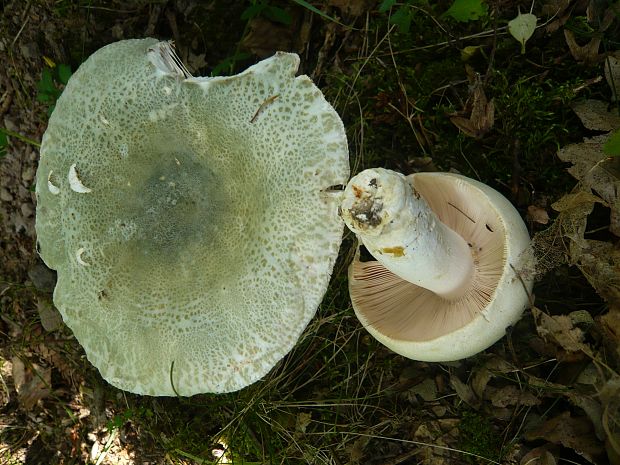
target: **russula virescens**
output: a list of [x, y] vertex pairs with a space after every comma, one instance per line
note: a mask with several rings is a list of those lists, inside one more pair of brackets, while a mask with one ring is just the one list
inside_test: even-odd
[[372, 335], [392, 350], [411, 359], [426, 361], [453, 361], [473, 355], [487, 348], [503, 336], [507, 328], [518, 320], [528, 303], [533, 281], [517, 275], [514, 265], [524, 256], [529, 244], [528, 231], [517, 211], [506, 198], [488, 186], [460, 175], [445, 173], [418, 173], [408, 176], [385, 169], [368, 169], [353, 177], [346, 187], [340, 215], [375, 260], [362, 261], [359, 249], [349, 271], [349, 286], [352, 303], [357, 316]]
[[235, 76], [207, 78], [190, 76], [167, 43], [148, 39], [120, 41], [102, 48], [81, 65], [58, 100], [42, 142], [36, 189], [38, 201], [36, 225], [40, 254], [47, 265], [59, 272], [53, 300], [93, 364], [111, 384], [134, 393], [164, 395], [235, 391], [261, 378], [291, 349], [317, 309], [327, 287], [341, 239], [343, 224], [337, 213], [341, 194], [331, 187], [345, 183], [348, 177], [348, 150], [344, 128], [339, 116], [307, 76], [295, 76], [300, 61], [296, 54], [278, 53]]

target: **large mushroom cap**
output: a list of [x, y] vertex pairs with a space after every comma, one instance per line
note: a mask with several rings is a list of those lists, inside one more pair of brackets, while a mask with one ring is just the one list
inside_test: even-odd
[[[507, 328], [518, 320], [528, 303], [533, 281], [518, 274], [519, 263], [527, 256], [529, 237], [527, 230], [519, 214], [506, 198], [490, 187], [463, 176], [447, 173], [417, 173], [406, 177], [414, 188], [413, 192], [423, 198], [439, 220], [466, 241], [473, 257], [474, 270], [471, 282], [458, 297], [445, 298], [400, 277], [386, 268], [379, 257], [363, 261], [359, 249], [349, 269], [349, 287], [354, 310], [366, 329], [378, 340], [396, 352], [414, 360], [431, 361], [453, 361], [473, 355], [487, 348], [503, 336]], [[355, 176], [347, 188], [355, 184]], [[394, 250], [387, 250], [393, 258]], [[389, 226], [389, 213], [385, 220]], [[460, 265], [453, 263], [455, 271]]]
[[104, 379], [122, 389], [151, 396], [236, 391], [265, 375], [293, 346], [315, 312], [326, 289], [341, 239], [342, 223], [337, 215], [338, 195], [328, 188], [346, 182], [348, 175], [348, 150], [342, 121], [307, 76], [294, 77], [300, 60], [296, 54], [279, 53], [233, 77], [192, 78], [177, 60], [168, 43], [147, 39], [116, 42], [97, 51], [74, 74], [56, 105], [43, 140], [37, 178], [37, 231], [41, 256], [48, 266], [59, 272], [53, 301]]

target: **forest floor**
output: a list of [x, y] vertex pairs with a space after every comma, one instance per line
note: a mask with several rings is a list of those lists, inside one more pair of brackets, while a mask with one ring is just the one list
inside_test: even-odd
[[[620, 158], [611, 136], [620, 126], [616, 93], [619, 87], [620, 6], [610, 1], [541, 0], [532, 3], [514, 0], [407, 0], [231, 1], [163, 0], [2, 0], [0, 20], [0, 427], [0, 464], [136, 464], [287, 463], [391, 465], [404, 464], [620, 464]], [[489, 184], [510, 199], [528, 223], [538, 268], [519, 270], [536, 278], [531, 307], [502, 340], [476, 356], [450, 363], [423, 363], [400, 357], [374, 340], [357, 321], [348, 296], [347, 268], [355, 249], [355, 237], [346, 234], [328, 291], [316, 315], [294, 349], [264, 379], [236, 393], [175, 398], [139, 396], [116, 389], [102, 380], [52, 304], [56, 274], [45, 266], [36, 252], [34, 186], [40, 142], [55, 102], [71, 74], [93, 52], [112, 41], [145, 37], [174, 40], [180, 57], [194, 75], [233, 74], [281, 49], [301, 55], [301, 73], [311, 76], [341, 116], [347, 129], [352, 172], [379, 166], [404, 172], [429, 171], [457, 172]], [[508, 29], [508, 22], [529, 11], [538, 19], [523, 49]]]

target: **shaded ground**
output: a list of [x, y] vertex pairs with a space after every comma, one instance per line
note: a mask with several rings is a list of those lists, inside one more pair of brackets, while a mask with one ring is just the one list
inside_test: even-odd
[[[317, 2], [133, 1], [0, 1], [0, 128], [8, 138], [0, 146], [0, 463], [214, 463], [228, 446], [221, 462], [247, 463], [409, 464], [418, 463], [620, 463], [620, 380], [618, 376], [620, 330], [618, 224], [618, 160], [606, 157], [600, 145], [579, 146], [584, 137], [603, 136], [619, 128], [610, 71], [616, 62], [604, 60], [618, 46], [619, 14], [605, 2], [549, 1], [533, 5], [539, 24], [524, 53], [506, 30], [507, 21], [530, 9], [530, 3], [510, 1], [489, 2], [466, 22], [444, 14], [453, 2], [329, 0]], [[230, 74], [278, 50], [296, 51], [302, 58], [301, 72], [311, 75], [341, 115], [348, 130], [353, 171], [378, 165], [406, 172], [424, 170], [457, 171], [487, 183], [504, 193], [527, 218], [540, 262], [536, 272], [535, 305], [504, 339], [482, 354], [460, 362], [432, 365], [398, 357], [372, 339], [355, 319], [347, 294], [346, 269], [353, 253], [353, 237], [346, 236], [328, 295], [298, 346], [262, 381], [230, 395], [203, 395], [185, 399], [139, 397], [114, 389], [100, 378], [54, 309], [51, 296], [56, 277], [36, 257], [33, 185], [41, 137], [51, 108], [70, 72], [99, 47], [119, 39], [147, 36], [174, 40], [183, 60], [196, 75]]]

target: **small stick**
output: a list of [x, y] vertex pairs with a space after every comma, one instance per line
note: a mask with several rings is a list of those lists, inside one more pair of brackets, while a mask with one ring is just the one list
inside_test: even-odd
[[279, 94], [268, 97], [262, 104], [261, 102], [261, 104], [256, 112], [252, 118], [251, 117], [250, 123], [254, 123], [258, 117], [264, 110], [267, 106], [274, 102], [279, 96]]

